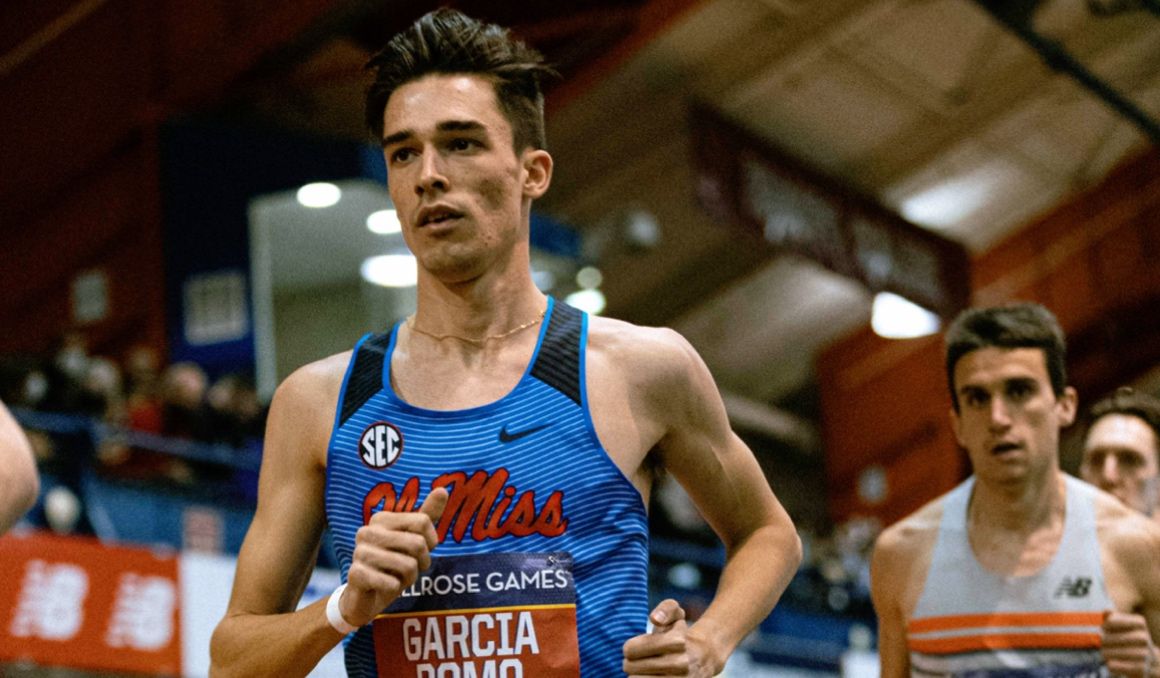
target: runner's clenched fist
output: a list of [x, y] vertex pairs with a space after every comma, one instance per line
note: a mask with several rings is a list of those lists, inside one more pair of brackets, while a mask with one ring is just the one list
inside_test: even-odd
[[347, 587], [340, 600], [339, 607], [343, 618], [352, 625], [362, 626], [370, 622], [405, 590], [415, 582], [419, 574], [431, 565], [431, 552], [437, 545], [438, 539], [435, 528], [448, 501], [448, 491], [443, 488], [436, 488], [430, 492], [417, 512], [401, 512], [381, 511], [373, 515], [368, 523], [357, 531], [352, 562], [347, 579]]

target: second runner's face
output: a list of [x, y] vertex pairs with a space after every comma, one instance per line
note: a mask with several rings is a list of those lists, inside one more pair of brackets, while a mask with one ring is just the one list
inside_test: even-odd
[[403, 228], [404, 238], [423, 269], [448, 284], [476, 279], [506, 257], [516, 245], [527, 238], [525, 227], [530, 201], [546, 191], [545, 165], [550, 174], [550, 159], [545, 151], [528, 149], [519, 154], [514, 151], [512, 127], [500, 109], [493, 84], [481, 76], [435, 74], [404, 84], [392, 94], [384, 111], [383, 149], [388, 170], [389, 190]]
[[959, 412], [951, 414], [957, 440], [968, 451], [975, 475], [1001, 483], [1016, 482], [1055, 465], [1058, 452], [1059, 430], [1074, 420], [1076, 402], [1075, 391], [1069, 387], [1058, 399], [1054, 394], [1042, 350], [1034, 348], [1005, 349], [996, 347], [986, 347], [965, 354], [954, 366], [954, 383], [960, 406]]
[[1119, 413], [1104, 415], [1094, 423], [1086, 437], [1080, 471], [1083, 479], [1113, 494], [1129, 507], [1144, 513], [1151, 513], [1154, 509], [1159, 471], [1157, 458], [1160, 453], [1160, 443], [1151, 427], [1139, 417]]

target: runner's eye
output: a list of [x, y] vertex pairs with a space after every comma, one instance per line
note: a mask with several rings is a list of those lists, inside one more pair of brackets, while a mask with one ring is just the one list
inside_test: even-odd
[[1144, 465], [1144, 460], [1139, 456], [1132, 454], [1127, 454], [1125, 455], [1120, 455], [1118, 459], [1119, 465], [1125, 468], [1132, 469], [1138, 468]]
[[413, 157], [414, 154], [412, 150], [408, 148], [402, 148], [394, 151], [389, 156], [392, 163], [396, 163], [405, 162]]
[[972, 389], [964, 392], [963, 399], [967, 405], [973, 408], [977, 408], [985, 406], [988, 401], [988, 397], [984, 392]]
[[1017, 401], [1025, 399], [1034, 393], [1034, 388], [1032, 384], [1024, 381], [1011, 382], [1007, 389], [1008, 396]]

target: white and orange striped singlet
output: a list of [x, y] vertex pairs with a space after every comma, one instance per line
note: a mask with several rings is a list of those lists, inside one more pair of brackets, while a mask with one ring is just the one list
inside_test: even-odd
[[1113, 608], [1104, 584], [1095, 524], [1093, 488], [1067, 475], [1064, 531], [1057, 552], [1045, 568], [1031, 576], [1000, 576], [983, 569], [972, 552], [967, 535], [967, 508], [974, 484], [973, 476], [947, 494], [933, 558], [920, 599], [906, 628], [912, 676], [948, 676], [978, 678], [1018, 677], [1057, 678], [1101, 677], [1109, 675], [1100, 655], [1100, 630], [1104, 611]]

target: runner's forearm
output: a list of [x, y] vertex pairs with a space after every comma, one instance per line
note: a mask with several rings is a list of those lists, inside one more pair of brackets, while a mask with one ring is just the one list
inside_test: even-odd
[[343, 636], [331, 627], [326, 618], [325, 608], [327, 600], [323, 599], [293, 613], [269, 615], [248, 615], [240, 614], [226, 617], [217, 628], [211, 641], [211, 676], [222, 678], [233, 676], [279, 676], [306, 675], [333, 648], [342, 640]]
[[716, 594], [710, 606], [692, 628], [702, 633], [709, 632], [722, 664], [746, 635], [768, 615], [788, 585], [801, 561], [801, 542], [792, 526], [768, 525], [758, 530], [728, 553]]

